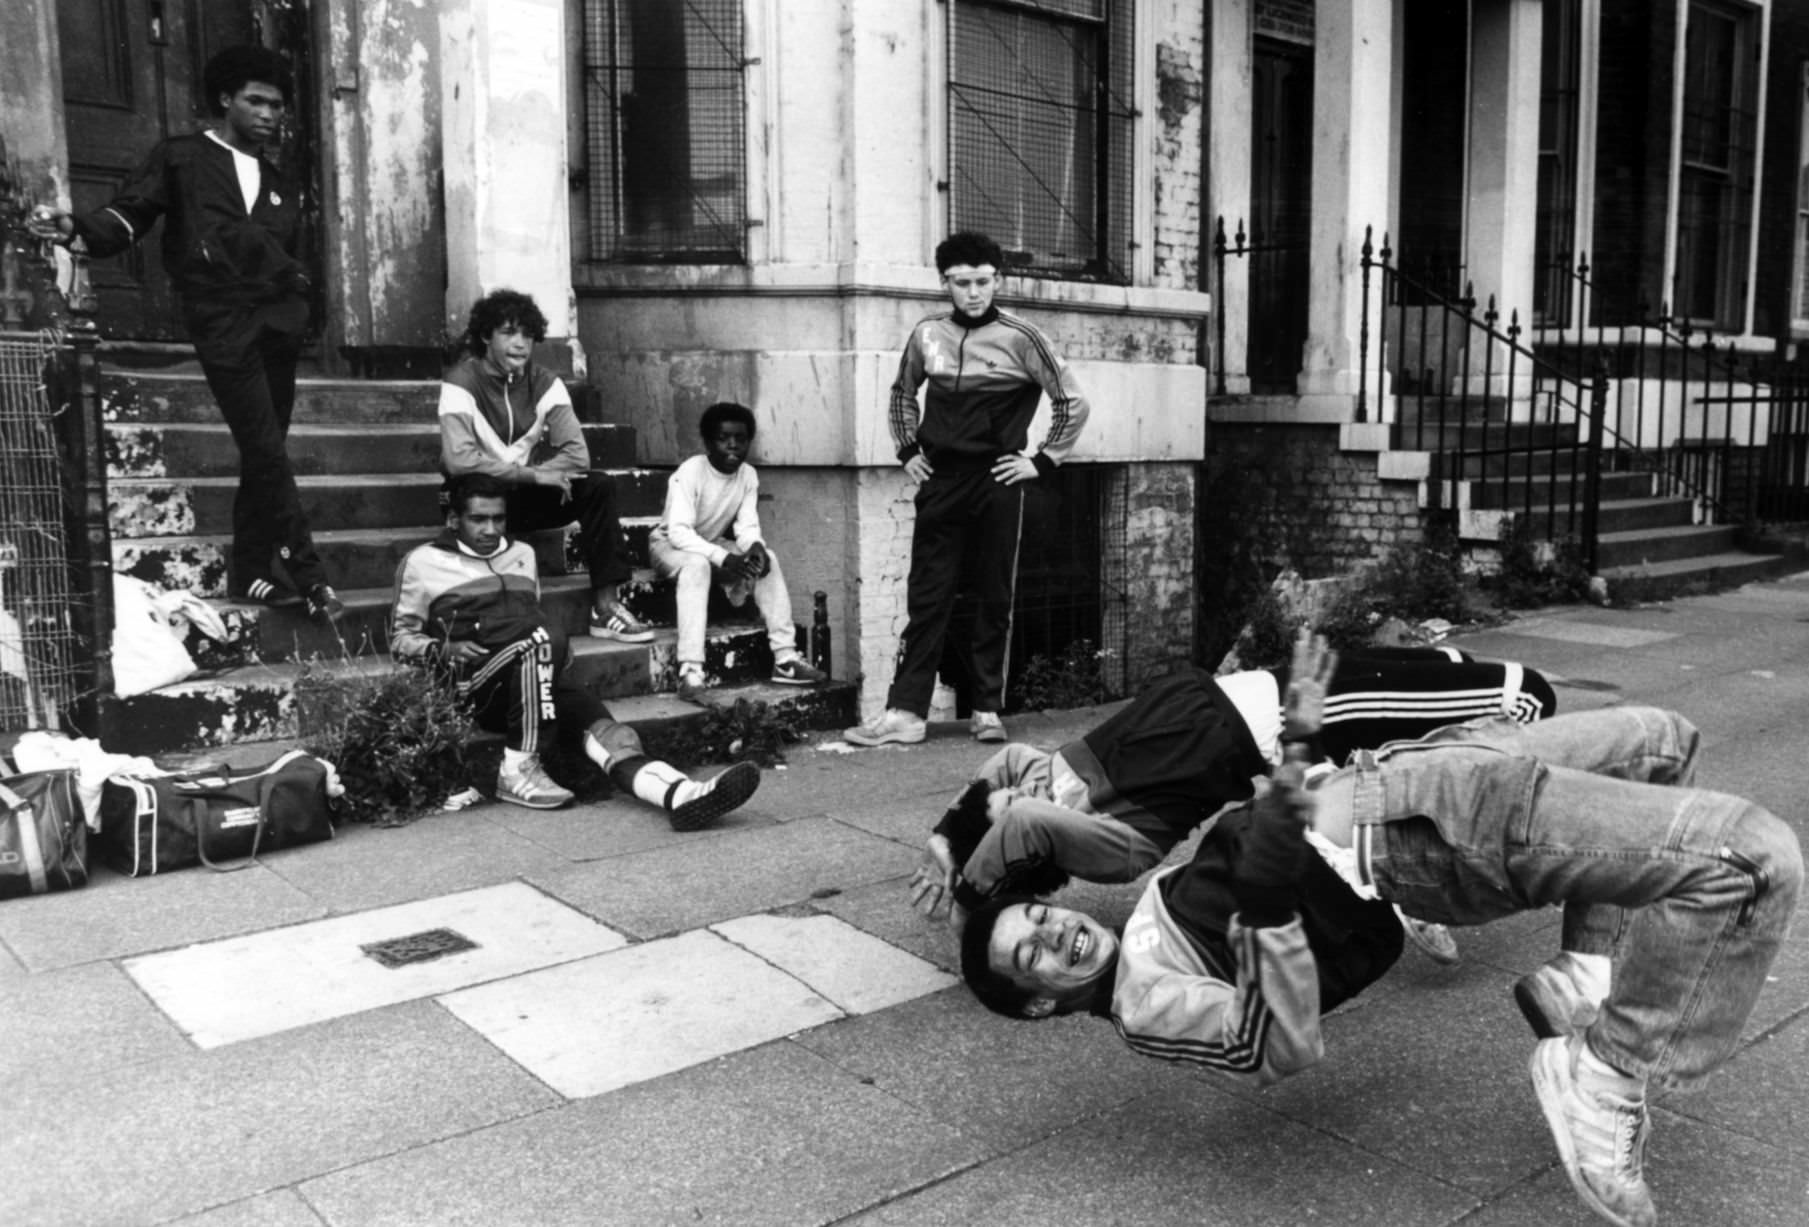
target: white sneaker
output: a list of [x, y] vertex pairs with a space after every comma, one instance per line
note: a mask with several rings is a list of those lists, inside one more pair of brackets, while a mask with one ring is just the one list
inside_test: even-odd
[[1436, 962], [1443, 965], [1454, 965], [1460, 961], [1461, 955], [1454, 938], [1446, 926], [1411, 917], [1397, 907], [1396, 911], [1402, 925], [1405, 936], [1412, 944]]
[[684, 781], [674, 787], [668, 800], [670, 824], [676, 831], [693, 831], [708, 826], [738, 807], [753, 795], [760, 782], [760, 771], [754, 763], [743, 761], [708, 779]]
[[1007, 735], [998, 712], [977, 710], [972, 713], [970, 721], [970, 732], [976, 741], [994, 743], [1007, 741]]
[[555, 783], [545, 772], [536, 755], [528, 755], [516, 770], [511, 771], [506, 764], [499, 770], [496, 786], [496, 796], [498, 800], [533, 809], [558, 809], [568, 804], [575, 798], [573, 793]]
[[844, 731], [843, 738], [850, 743], [867, 746], [878, 746], [890, 743], [911, 744], [923, 742], [927, 733], [927, 726], [924, 718], [900, 709], [889, 709], [861, 725]]
[[1587, 1030], [1596, 1018], [1605, 995], [1605, 986], [1592, 985], [1574, 955], [1562, 953], [1515, 983], [1513, 992], [1516, 1003], [1534, 1032], [1542, 1039], [1578, 1034]]
[[1571, 1184], [1586, 1205], [1602, 1218], [1621, 1227], [1653, 1227], [1657, 1211], [1643, 1177], [1643, 1155], [1649, 1124], [1644, 1096], [1628, 1097], [1596, 1084], [1599, 1077], [1580, 1067], [1581, 1035], [1544, 1040], [1536, 1047], [1529, 1064], [1533, 1085]]

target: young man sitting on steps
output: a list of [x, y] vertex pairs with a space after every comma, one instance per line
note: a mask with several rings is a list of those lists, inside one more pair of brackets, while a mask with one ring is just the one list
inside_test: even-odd
[[616, 785], [665, 810], [675, 830], [704, 828], [744, 803], [759, 786], [759, 770], [753, 763], [739, 762], [711, 779], [693, 780], [669, 764], [648, 758], [634, 729], [614, 720], [598, 697], [569, 679], [567, 639], [541, 610], [534, 552], [506, 536], [508, 486], [494, 477], [474, 473], [451, 481], [449, 525], [438, 539], [413, 549], [398, 568], [390, 644], [397, 661], [446, 667], [472, 703], [480, 726], [506, 734], [504, 760], [495, 785], [498, 799], [530, 808], [553, 809], [569, 804], [574, 794], [547, 777], [538, 754], [559, 725], [583, 727], [583, 750]]
[[466, 474], [484, 473], [506, 483], [510, 527], [518, 534], [578, 524], [578, 541], [593, 587], [589, 635], [626, 643], [647, 643], [656, 636], [619, 603], [619, 585], [629, 576], [611, 476], [595, 469], [563, 379], [532, 361], [533, 346], [546, 338], [547, 320], [531, 296], [501, 288], [476, 301], [471, 310], [464, 339], [467, 354], [443, 375], [438, 412], [442, 445], [442, 467], [448, 481]]
[[805, 661], [796, 648], [790, 598], [779, 562], [764, 541], [757, 506], [759, 487], [757, 472], [747, 458], [757, 428], [752, 411], [740, 404], [720, 401], [704, 410], [698, 427], [706, 451], [685, 461], [669, 477], [662, 519], [649, 538], [653, 563], [660, 574], [677, 578], [678, 694], [682, 700], [695, 701], [707, 684], [703, 656], [711, 581], [718, 582], [732, 604], [741, 606], [751, 596], [766, 628], [774, 660], [771, 682], [808, 687], [824, 680], [825, 674]]

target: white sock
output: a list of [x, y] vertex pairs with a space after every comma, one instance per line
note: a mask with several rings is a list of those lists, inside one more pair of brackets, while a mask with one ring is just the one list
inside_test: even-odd
[[1644, 1079], [1623, 1072], [1604, 1061], [1585, 1040], [1578, 1044], [1577, 1074], [1580, 1081], [1587, 1080], [1599, 1088], [1608, 1090], [1623, 1097], [1636, 1099], [1644, 1096]]
[[611, 760], [609, 753], [592, 733], [586, 732], [582, 743], [585, 754], [607, 774]]
[[649, 759], [635, 774], [632, 783], [633, 791], [638, 798], [665, 809], [669, 809], [688, 800], [696, 786], [694, 781], [674, 767], [662, 761]]
[[512, 772], [518, 772], [531, 756], [524, 750], [505, 748], [503, 752], [503, 769]]
[[1566, 951], [1561, 957], [1568, 961], [1571, 978], [1587, 998], [1598, 1005], [1607, 998], [1611, 985], [1612, 961], [1609, 956]]

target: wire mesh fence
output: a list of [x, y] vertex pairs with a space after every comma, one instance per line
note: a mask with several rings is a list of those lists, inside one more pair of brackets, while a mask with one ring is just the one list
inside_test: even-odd
[[75, 600], [66, 545], [65, 500], [56, 426], [57, 405], [49, 382], [58, 351], [50, 335], [0, 332], [0, 732], [60, 727], [60, 715], [80, 691], [79, 644], [72, 616]]

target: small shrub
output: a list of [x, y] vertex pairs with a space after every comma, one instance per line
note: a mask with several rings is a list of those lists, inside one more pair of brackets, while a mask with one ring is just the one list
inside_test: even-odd
[[1034, 711], [1091, 706], [1105, 702], [1109, 695], [1101, 665], [1107, 654], [1087, 638], [1072, 640], [1059, 657], [1039, 655], [1030, 658], [1012, 684], [1013, 711]]
[[1234, 646], [1237, 667], [1243, 669], [1266, 669], [1282, 667], [1289, 663], [1301, 619], [1289, 613], [1285, 603], [1272, 586], [1264, 591], [1250, 604], [1248, 619]]
[[1571, 535], [1549, 544], [1537, 536], [1531, 522], [1514, 515], [1504, 523], [1500, 544], [1500, 566], [1486, 585], [1507, 608], [1527, 608], [1547, 604], [1576, 602], [1585, 599], [1588, 590], [1589, 574], [1582, 561], [1581, 542]]
[[327, 671], [314, 661], [306, 664], [295, 686], [303, 743], [309, 751], [334, 763], [346, 788], [345, 811], [351, 820], [384, 826], [401, 825], [441, 806], [450, 794], [467, 786], [466, 746], [477, 731], [470, 708], [443, 671], [402, 667], [382, 672]]
[[692, 765], [752, 761], [766, 768], [785, 761], [785, 747], [802, 741], [804, 734], [800, 716], [765, 701], [738, 698], [732, 705], [709, 706], [701, 718], [680, 726], [677, 730], [649, 736], [649, 752], [677, 763]]

